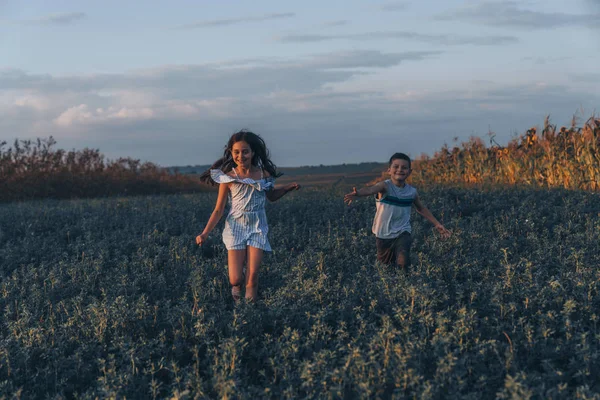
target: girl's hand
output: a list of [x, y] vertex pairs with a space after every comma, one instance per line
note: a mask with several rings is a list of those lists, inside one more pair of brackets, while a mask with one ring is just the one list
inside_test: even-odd
[[285, 187], [286, 192], [295, 191], [293, 190], [298, 190], [302, 187], [300, 185], [295, 182], [287, 185]]
[[443, 239], [446, 239], [450, 237], [451, 235], [451, 231], [447, 230], [443, 225], [439, 224], [435, 226], [436, 229]]
[[353, 187], [353, 191], [352, 192], [345, 195], [344, 196], [344, 202], [348, 204], [349, 205], [353, 202], [358, 195], [355, 187]]
[[207, 240], [208, 236], [209, 235], [204, 233], [202, 234], [197, 236], [196, 239], [196, 244], [200, 246], [202, 246]]

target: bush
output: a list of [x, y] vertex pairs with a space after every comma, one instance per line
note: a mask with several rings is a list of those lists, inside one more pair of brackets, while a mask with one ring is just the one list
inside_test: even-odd
[[6, 148], [6, 142], [0, 142], [0, 201], [27, 200], [39, 198], [75, 198], [120, 195], [133, 195], [204, 191], [209, 189], [194, 177], [171, 173], [151, 163], [142, 163], [138, 160], [129, 158], [120, 158], [114, 161], [106, 160], [99, 150], [86, 148], [81, 151], [54, 149], [56, 142], [51, 136], [49, 139], [38, 139], [34, 142], [29, 140], [15, 140], [13, 147]]

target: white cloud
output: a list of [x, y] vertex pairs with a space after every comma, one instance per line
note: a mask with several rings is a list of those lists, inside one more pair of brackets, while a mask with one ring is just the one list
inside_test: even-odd
[[289, 34], [277, 36], [276, 40], [283, 43], [302, 43], [321, 42], [337, 40], [360, 41], [375, 41], [396, 39], [426, 43], [434, 45], [450, 46], [465, 45], [490, 46], [512, 44], [516, 43], [520, 40], [514, 36], [501, 35], [489, 36], [476, 36], [442, 35], [424, 34], [416, 32], [404, 31], [379, 31], [375, 32], [367, 32], [355, 34], [339, 34], [335, 35], [317, 34]]
[[141, 108], [129, 108], [123, 107], [117, 110], [109, 110], [109, 114], [108, 119], [114, 119], [112, 118], [127, 120], [140, 120], [149, 119], [154, 117], [154, 112], [151, 108], [147, 107]]
[[576, 81], [594, 84], [595, 90], [598, 90], [598, 82], [600, 82], [600, 73], [596, 72], [597, 73], [591, 72], [589, 73], [581, 73], [573, 74], [572, 73], [571, 78]]
[[0, 24], [15, 25], [60, 25], [64, 26], [73, 24], [87, 17], [86, 13], [80, 12], [61, 12], [59, 13], [54, 13], [42, 16], [27, 19], [15, 20], [4, 20], [0, 19]]
[[192, 29], [225, 26], [253, 22], [259, 22], [271, 20], [284, 19], [295, 17], [295, 13], [288, 12], [286, 13], [274, 13], [257, 16], [253, 16], [234, 18], [199, 21], [197, 22], [181, 25], [175, 28], [178, 29], [187, 30]]
[[[84, 123], [90, 121], [93, 117], [93, 115], [86, 104], [80, 104], [80, 105], [68, 108], [67, 110], [62, 113], [55, 119], [55, 123], [59, 126], [64, 127], [68, 127], [72, 125], [76, 122], [79, 123]], [[99, 109], [101, 113], [103, 109]]]
[[482, 24], [496, 26], [502, 26], [526, 30], [535, 29], [554, 29], [558, 27], [572, 27], [587, 26], [593, 28], [599, 28], [598, 20], [600, 19], [600, 14], [574, 14], [551, 12], [536, 11], [523, 8], [521, 3], [514, 1], [473, 1], [466, 3], [463, 7], [437, 15], [437, 20], [454, 20], [469, 21]]
[[130, 102], [132, 97], [144, 97], [142, 92], [135, 96], [129, 91], [128, 105], [124, 104], [119, 96], [112, 97], [112, 105], [105, 107], [96, 107], [86, 104], [69, 107], [61, 112], [52, 122], [57, 126], [65, 128], [85, 128], [93, 125], [98, 126], [105, 124], [113, 126], [117, 124], [129, 124], [150, 120], [214, 118], [226, 118], [231, 116], [234, 109], [239, 106], [236, 100], [227, 98], [212, 99], [176, 100], [162, 99], [155, 97], [154, 101], [136, 105]]
[[14, 105], [21, 107], [30, 108], [37, 111], [45, 111], [50, 109], [51, 105], [47, 98], [38, 95], [32, 94], [25, 94], [17, 97], [14, 101]]
[[81, 104], [76, 106], [71, 107], [64, 111], [57, 117], [53, 121], [57, 126], [65, 128], [70, 128], [74, 126], [88, 125], [92, 124], [99, 125], [113, 121], [120, 121], [131, 122], [147, 120], [155, 117], [155, 113], [153, 109], [148, 107], [142, 107], [136, 108], [113, 106], [106, 109], [99, 107], [94, 109], [86, 104]]
[[[110, 157], [129, 156], [157, 162], [164, 165], [210, 162], [221, 151], [227, 134], [242, 128], [254, 129], [268, 137], [275, 154], [287, 154], [281, 165], [360, 161], [383, 159], [389, 149], [399, 147], [413, 153], [432, 152], [454, 136], [467, 137], [475, 132], [484, 136], [489, 126], [507, 139], [514, 129], [523, 129], [542, 120], [546, 113], [567, 119], [582, 104], [589, 110], [599, 105], [600, 99], [597, 93], [543, 81], [529, 85], [486, 82], [447, 82], [447, 86], [423, 90], [406, 78], [374, 85], [381, 71], [391, 67], [402, 68], [404, 63], [415, 63], [440, 57], [441, 52], [409, 52], [387, 53], [370, 50], [355, 50], [288, 59], [236, 60], [220, 64], [168, 66], [119, 74], [68, 76], [37, 75], [15, 70], [0, 72], [0, 140], [10, 140], [15, 131], [20, 137], [55, 136], [62, 148], [97, 146]], [[365, 82], [364, 90], [355, 89]]]
[[402, 11], [408, 8], [409, 4], [405, 1], [398, 1], [394, 2], [389, 2], [384, 4], [379, 7], [383, 11]]
[[64, 12], [62, 13], [55, 13], [40, 17], [29, 20], [27, 22], [44, 24], [67, 25], [73, 23], [86, 17], [86, 14], [82, 12]]
[[568, 61], [572, 57], [564, 56], [557, 57], [553, 56], [529, 56], [521, 58], [522, 61], [529, 61], [535, 63], [533, 64], [541, 65], [561, 62]]
[[163, 98], [173, 92], [180, 96], [213, 98], [220, 97], [234, 97], [247, 94], [267, 93], [276, 90], [312, 91], [327, 83], [344, 81], [353, 76], [366, 73], [357, 70], [363, 68], [386, 68], [404, 63], [425, 60], [440, 55], [440, 51], [422, 51], [387, 53], [369, 50], [333, 52], [295, 59], [273, 59], [245, 64], [225, 63], [225, 65], [216, 64], [169, 66], [141, 71], [119, 74], [102, 74], [77, 76], [55, 77], [48, 75], [35, 75], [13, 70], [0, 73], [0, 88], [7, 90], [35, 90], [47, 93], [63, 93], [75, 91], [84, 94], [98, 96], [133, 96], [127, 91], [134, 91], [136, 95], [146, 97], [159, 96]]
[[346, 20], [335, 20], [333, 21], [328, 21], [323, 23], [324, 26], [331, 27], [348, 25], [350, 21]]

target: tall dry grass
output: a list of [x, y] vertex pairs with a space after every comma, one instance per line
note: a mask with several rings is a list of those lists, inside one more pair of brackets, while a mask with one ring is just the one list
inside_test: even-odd
[[171, 173], [152, 163], [143, 163], [133, 158], [121, 158], [112, 161], [107, 159], [96, 149], [88, 149], [67, 151], [54, 148], [56, 142], [52, 137], [48, 139], [26, 140], [16, 140], [11, 148], [4, 142], [0, 142], [0, 201], [26, 200], [40, 198], [70, 198], [97, 197], [113, 195], [133, 195], [190, 192], [206, 190], [208, 188], [194, 177]]
[[494, 139], [494, 134], [490, 132], [490, 147], [486, 146], [482, 139], [474, 137], [468, 141], [452, 148], [446, 145], [432, 157], [424, 155], [415, 160], [411, 180], [416, 183], [487, 184], [531, 185], [545, 188], [557, 187], [595, 191], [600, 190], [600, 119], [592, 115], [581, 127], [577, 127], [577, 119], [573, 118], [571, 127], [556, 128], [547, 116], [541, 130], [535, 127], [528, 130], [522, 135], [513, 139], [505, 146], [498, 145]]

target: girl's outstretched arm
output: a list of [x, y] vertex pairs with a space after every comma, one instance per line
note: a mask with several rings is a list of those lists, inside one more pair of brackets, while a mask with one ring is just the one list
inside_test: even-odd
[[417, 195], [414, 201], [415, 210], [433, 224], [438, 232], [443, 238], [447, 238], [451, 236], [451, 232], [444, 227], [433, 215], [428, 208], [425, 207], [421, 201], [418, 195]]
[[385, 187], [385, 182], [382, 181], [372, 186], [361, 188], [358, 192], [354, 186], [353, 191], [345, 195], [344, 196], [344, 201], [349, 205], [357, 198], [355, 197], [360, 197], [374, 195], [378, 193], [384, 194], [386, 190]]
[[276, 201], [291, 191], [298, 190], [301, 188], [300, 185], [294, 182], [295, 183], [291, 183], [284, 186], [276, 187], [271, 190], [266, 192], [266, 196], [268, 200], [272, 202]]
[[207, 239], [210, 233], [214, 228], [221, 218], [223, 214], [227, 200], [227, 195], [229, 191], [229, 184], [223, 183], [219, 185], [219, 189], [217, 201], [214, 209], [202, 233], [196, 237], [196, 243], [201, 246]]

